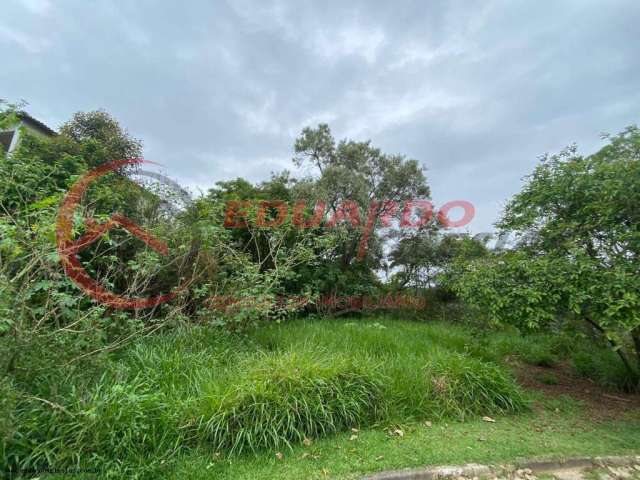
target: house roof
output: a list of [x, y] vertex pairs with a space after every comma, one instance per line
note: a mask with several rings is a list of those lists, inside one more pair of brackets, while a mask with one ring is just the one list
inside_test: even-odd
[[19, 111], [21, 112], [17, 112], [18, 117], [24, 122], [31, 123], [32, 125], [50, 135], [57, 135], [57, 132], [49, 127], [47, 125], [33, 117], [24, 111]]

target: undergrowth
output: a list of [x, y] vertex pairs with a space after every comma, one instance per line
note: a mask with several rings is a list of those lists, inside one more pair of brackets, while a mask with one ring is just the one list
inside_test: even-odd
[[[567, 356], [566, 344], [556, 338], [540, 336], [537, 348], [530, 348], [532, 342], [510, 332], [481, 337], [460, 325], [409, 322], [379, 318], [371, 319], [314, 319], [267, 326], [243, 336], [227, 334], [210, 327], [195, 327], [146, 338], [121, 351], [69, 364], [70, 353], [64, 347], [52, 348], [46, 343], [30, 352], [31, 366], [2, 378], [0, 385], [1, 471], [35, 468], [98, 468], [102, 478], [156, 478], [178, 455], [192, 449], [236, 454], [264, 449], [278, 449], [352, 428], [389, 425], [420, 419], [464, 419], [475, 416], [520, 412], [527, 407], [527, 400], [502, 361], [513, 354], [538, 365]], [[576, 368], [586, 375], [605, 377], [611, 357], [575, 357]]]
[[259, 354], [243, 361], [238, 371], [239, 375], [231, 384], [223, 385], [218, 384], [206, 385], [203, 394], [194, 404], [192, 427], [195, 437], [210, 444], [217, 450], [226, 450], [233, 452], [290, 446], [290, 442], [302, 442], [306, 438], [314, 438], [323, 436], [374, 420], [383, 401], [383, 383], [380, 375], [367, 364], [357, 364], [346, 356], [315, 354], [311, 352], [290, 352], [283, 354]]

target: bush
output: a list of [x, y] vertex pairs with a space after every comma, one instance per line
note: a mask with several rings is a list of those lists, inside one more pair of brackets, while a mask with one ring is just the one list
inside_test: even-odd
[[249, 358], [240, 368], [243, 376], [227, 387], [217, 384], [211, 385], [211, 390], [196, 402], [191, 426], [197, 436], [213, 445], [215, 449], [228, 449], [232, 452], [253, 451], [263, 448], [278, 448], [293, 441], [300, 442], [306, 437], [316, 437], [364, 423], [374, 417], [381, 402], [382, 384], [377, 375], [355, 364], [343, 356], [319, 357], [310, 353], [271, 353]]

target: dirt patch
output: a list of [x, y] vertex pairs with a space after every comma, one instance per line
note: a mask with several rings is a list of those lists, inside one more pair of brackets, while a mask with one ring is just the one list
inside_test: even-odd
[[512, 362], [514, 372], [519, 383], [525, 387], [543, 392], [546, 396], [555, 397], [564, 395], [583, 402], [588, 409], [591, 416], [604, 419], [620, 418], [631, 411], [640, 411], [640, 395], [607, 391], [591, 380], [577, 375], [572, 371], [570, 364], [565, 362], [553, 367], [543, 367], [525, 364], [518, 362]]

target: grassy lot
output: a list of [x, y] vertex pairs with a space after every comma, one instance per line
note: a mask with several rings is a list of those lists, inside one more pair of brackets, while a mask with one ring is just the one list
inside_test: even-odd
[[[637, 403], [601, 402], [603, 390], [589, 381], [585, 381], [552, 367], [560, 363], [571, 351], [583, 357], [580, 345], [558, 336], [540, 335], [523, 338], [509, 331], [479, 337], [459, 326], [439, 323], [425, 324], [375, 318], [364, 320], [320, 320], [275, 326], [255, 332], [251, 337], [260, 347], [273, 351], [301, 350], [320, 345], [332, 352], [349, 352], [356, 356], [365, 354], [384, 359], [387, 375], [398, 375], [391, 383], [402, 383], [400, 369], [409, 368], [407, 358], [418, 365], [444, 350], [461, 353], [500, 365], [515, 357], [521, 359], [519, 372], [529, 372], [528, 384], [538, 383], [540, 390], [529, 388], [524, 392], [529, 408], [522, 412], [493, 416], [494, 422], [482, 421], [480, 410], [469, 418], [464, 412], [445, 412], [436, 409], [430, 416], [408, 407], [420, 403], [409, 393], [412, 388], [419, 397], [421, 381], [398, 387], [394, 395], [402, 398], [406, 405], [385, 421], [369, 427], [341, 433], [325, 439], [313, 439], [310, 445], [298, 445], [290, 449], [274, 449], [254, 455], [233, 456], [207, 449], [184, 457], [179, 463], [174, 478], [214, 479], [357, 478], [371, 472], [436, 464], [456, 464], [474, 462], [507, 462], [526, 457], [556, 457], [576, 455], [630, 454], [640, 452], [640, 410]], [[592, 356], [599, 362], [599, 376], [609, 385], [620, 372], [615, 357], [597, 350]], [[585, 384], [592, 395], [579, 401], [565, 394], [565, 390], [582, 398]]]
[[[541, 400], [538, 408], [526, 414], [495, 417], [496, 423], [489, 423], [477, 418], [463, 422], [435, 421], [429, 428], [423, 423], [411, 423], [345, 433], [314, 442], [309, 446], [297, 446], [291, 450], [283, 450], [283, 459], [278, 459], [275, 452], [266, 452], [257, 456], [233, 457], [217, 456], [213, 451], [201, 451], [180, 460], [176, 473], [170, 478], [211, 479], [322, 479], [326, 478], [355, 479], [372, 472], [433, 464], [460, 464], [472, 462], [506, 462], [526, 457], [553, 457], [590, 455], [637, 454], [640, 450], [640, 413], [636, 410], [616, 419], [592, 419], [586, 407], [568, 398]], [[405, 433], [402, 437], [388, 432], [399, 428]]]
[[[94, 467], [116, 478], [355, 478], [365, 472], [430, 464], [512, 460], [518, 457], [581, 454], [616, 454], [640, 451], [640, 417], [637, 398], [617, 392], [608, 398], [595, 382], [573, 376], [585, 362], [581, 344], [557, 334], [521, 337], [517, 332], [481, 333], [459, 325], [402, 321], [378, 316], [374, 318], [298, 320], [264, 327], [243, 335], [230, 335], [213, 328], [196, 327], [146, 338], [122, 350], [64, 370], [47, 367], [64, 363], [52, 358], [60, 352], [50, 348], [34, 358], [33, 374], [3, 385], [9, 436], [4, 448], [25, 467]], [[594, 349], [588, 369], [600, 383], [616, 385], [618, 370], [615, 357]], [[571, 361], [579, 353], [582, 364]], [[615, 410], [604, 411], [608, 403]]]

